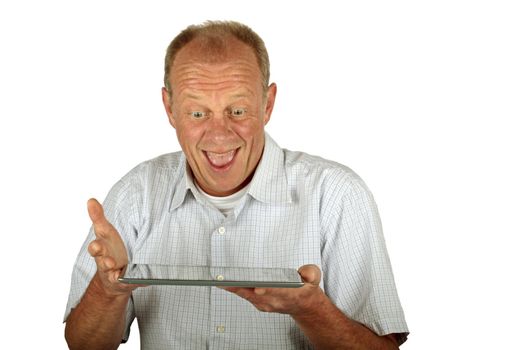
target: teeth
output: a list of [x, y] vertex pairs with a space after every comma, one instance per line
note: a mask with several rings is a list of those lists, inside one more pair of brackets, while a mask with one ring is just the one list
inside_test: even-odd
[[220, 167], [225, 165], [232, 161], [235, 154], [235, 150], [234, 150], [224, 153], [216, 153], [207, 151], [206, 154], [211, 163], [215, 166]]

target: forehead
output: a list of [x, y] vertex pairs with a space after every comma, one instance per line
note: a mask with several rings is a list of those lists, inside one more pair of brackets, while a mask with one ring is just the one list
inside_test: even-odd
[[232, 36], [227, 37], [217, 36], [204, 36], [195, 38], [179, 50], [179, 51], [175, 56], [172, 66], [175, 66], [188, 60], [193, 60], [197, 59], [204, 63], [217, 63], [239, 59], [250, 61], [257, 65], [257, 60], [253, 48], [237, 39]]
[[240, 84], [247, 85], [260, 84], [261, 80], [261, 75], [255, 54], [252, 48], [236, 39], [231, 38], [226, 40], [211, 43], [197, 38], [182, 48], [177, 54], [172, 64], [170, 79], [174, 86], [175, 90], [179, 90], [194, 87], [202, 88], [207, 86], [211, 89], [215, 86], [225, 84]]

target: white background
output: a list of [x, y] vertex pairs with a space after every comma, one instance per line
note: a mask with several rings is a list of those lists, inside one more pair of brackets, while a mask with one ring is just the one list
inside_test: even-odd
[[[524, 285], [524, 167], [525, 67], [525, 13], [519, 1], [406, 1], [314, 2], [186, 1], [21, 1], [3, 1], [0, 6], [0, 129], [1, 263], [2, 279], [0, 290], [1, 348], [38, 349], [64, 349], [62, 318], [68, 293], [72, 265], [90, 225], [84, 203], [92, 196], [102, 200], [113, 183], [139, 162], [180, 148], [160, 104], [164, 51], [170, 40], [187, 25], [210, 19], [236, 19], [249, 25], [266, 40], [272, 64], [272, 81], [278, 82], [278, 100], [268, 130], [283, 148], [306, 151], [350, 166], [366, 180], [378, 203], [400, 295], [412, 335], [402, 349], [517, 349], [523, 341]], [[139, 349], [137, 327], [124, 349]]]

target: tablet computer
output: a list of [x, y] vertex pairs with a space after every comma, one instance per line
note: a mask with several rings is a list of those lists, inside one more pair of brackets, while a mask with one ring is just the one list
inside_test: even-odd
[[278, 288], [296, 288], [305, 285], [296, 269], [288, 268], [263, 268], [241, 267], [191, 266], [169, 265], [133, 264], [128, 266], [119, 278], [119, 282], [130, 284], [157, 285], [175, 285], [198, 286], [224, 286], [253, 288], [257, 287]]

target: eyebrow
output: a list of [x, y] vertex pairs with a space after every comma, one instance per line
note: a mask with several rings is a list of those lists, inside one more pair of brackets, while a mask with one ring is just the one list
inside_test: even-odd
[[[249, 99], [256, 96], [256, 92], [249, 88], [241, 87], [240, 89], [236, 89], [236, 91], [224, 92], [227, 94], [223, 97], [230, 99]], [[197, 89], [187, 88], [189, 89], [183, 89], [186, 91], [180, 91], [179, 96], [185, 97], [195, 101], [200, 101], [206, 98], [207, 94], [207, 91], [202, 92]]]
[[249, 98], [249, 94], [245, 93], [238, 93], [233, 95], [229, 96], [231, 97], [236, 98]]

